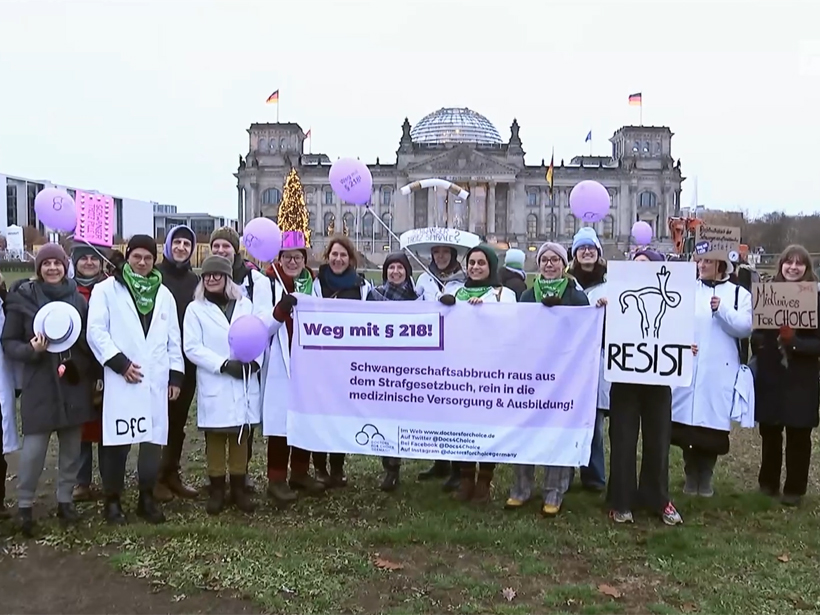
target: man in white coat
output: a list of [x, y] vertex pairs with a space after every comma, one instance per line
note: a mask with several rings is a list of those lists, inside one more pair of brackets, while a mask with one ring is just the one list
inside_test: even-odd
[[139, 497], [137, 515], [153, 524], [166, 521], [153, 496], [160, 465], [162, 447], [168, 443], [168, 401], [178, 398], [184, 375], [180, 330], [173, 294], [162, 284], [161, 274], [155, 268], [157, 252], [155, 239], [146, 235], [136, 235], [128, 241], [124, 263], [111, 277], [97, 285], [89, 303], [87, 340], [99, 364], [104, 364], [102, 478], [106, 497], [104, 515], [107, 522], [118, 525], [127, 522], [119, 500], [123, 489], [127, 457], [132, 443], [139, 443], [138, 469]]
[[[229, 260], [232, 264], [232, 279], [241, 288], [243, 295], [251, 300], [253, 307], [253, 314], [259, 317], [270, 329], [274, 325], [273, 314], [273, 291], [270, 279], [265, 275], [252, 263], [244, 259], [240, 252], [240, 239], [236, 230], [231, 227], [221, 227], [212, 233], [210, 239], [210, 250], [213, 255], [221, 256]], [[248, 466], [252, 456], [254, 430], [252, 430], [248, 439]], [[248, 491], [252, 493], [256, 491], [249, 472], [246, 472], [246, 483]]]

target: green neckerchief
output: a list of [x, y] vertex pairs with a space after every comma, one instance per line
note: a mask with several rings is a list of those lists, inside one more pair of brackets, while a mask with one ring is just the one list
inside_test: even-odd
[[544, 297], [562, 297], [568, 285], [569, 280], [566, 276], [553, 280], [547, 280], [540, 276], [536, 280], [533, 286], [536, 302], [541, 302]]
[[487, 286], [483, 287], [472, 287], [468, 288], [463, 286], [455, 293], [455, 299], [465, 301], [474, 298], [478, 298], [482, 297], [490, 291], [491, 287]]
[[304, 268], [298, 277], [294, 279], [294, 287], [295, 291], [302, 294], [311, 295], [313, 287], [313, 279], [309, 270]]
[[154, 305], [157, 293], [162, 282], [162, 278], [161, 274], [157, 269], [153, 269], [146, 278], [134, 272], [129, 264], [126, 263], [122, 270], [124, 280], [134, 299], [137, 310], [143, 316], [148, 314], [154, 309]]

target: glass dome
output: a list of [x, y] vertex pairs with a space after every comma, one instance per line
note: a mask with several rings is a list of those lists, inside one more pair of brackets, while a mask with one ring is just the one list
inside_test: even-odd
[[423, 144], [469, 143], [484, 144], [503, 144], [502, 140], [498, 131], [486, 117], [468, 108], [442, 108], [421, 119], [410, 131], [412, 142]]

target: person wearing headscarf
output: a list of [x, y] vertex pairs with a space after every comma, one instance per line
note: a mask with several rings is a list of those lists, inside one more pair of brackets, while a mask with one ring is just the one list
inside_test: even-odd
[[524, 266], [526, 258], [524, 252], [518, 249], [509, 249], [505, 255], [504, 267], [499, 271], [499, 278], [502, 285], [514, 291], [517, 300], [520, 300], [521, 295], [527, 290], [526, 277]]
[[288, 391], [291, 350], [294, 333], [292, 313], [297, 301], [293, 293], [312, 295], [315, 275], [308, 265], [308, 252], [303, 233], [298, 240], [291, 241], [291, 247], [281, 250], [276, 261], [269, 266], [266, 273], [272, 284], [275, 304], [273, 313], [274, 323], [271, 333], [271, 344], [267, 363], [263, 368], [263, 424], [267, 434], [279, 431], [279, 435], [269, 435], [267, 445], [267, 474], [268, 480], [267, 495], [279, 504], [289, 504], [297, 499], [297, 490], [312, 497], [324, 494], [325, 484], [310, 475], [311, 452], [288, 444], [286, 424], [289, 396]]
[[[185, 429], [196, 388], [196, 366], [185, 357], [185, 373], [179, 397], [169, 403], [168, 445], [164, 447], [159, 476], [154, 492], [156, 499], [161, 502], [171, 501], [174, 496], [187, 499], [194, 499], [199, 495], [197, 490], [183, 482], [180, 473], [180, 464], [185, 436]], [[166, 235], [163, 252], [163, 260], [156, 266], [162, 275], [162, 282], [174, 297], [181, 331], [186, 309], [193, 299], [200, 278], [192, 271], [191, 260], [196, 248], [196, 238], [191, 228], [184, 225], [173, 227]], [[182, 341], [184, 347], [184, 335]]]
[[[251, 262], [243, 258], [240, 249], [240, 239], [236, 230], [228, 226], [216, 229], [210, 236], [210, 250], [213, 255], [221, 256], [229, 260], [232, 264], [232, 279], [242, 289], [243, 295], [250, 299], [254, 307], [253, 313], [263, 321], [269, 327], [273, 326], [273, 297], [271, 284], [265, 275]], [[248, 465], [252, 457], [253, 451], [254, 430], [252, 430], [248, 439]], [[249, 470], [246, 474], [247, 488], [250, 493], [254, 493], [256, 489]]]
[[[383, 264], [382, 275], [382, 284], [370, 290], [367, 301], [414, 301], [418, 299], [413, 279], [413, 270], [408, 258], [402, 251], [388, 255]], [[381, 491], [393, 491], [398, 487], [401, 462], [400, 458], [390, 457], [382, 457], [382, 464], [385, 471], [385, 475], [380, 486]]]
[[[498, 257], [494, 249], [486, 244], [479, 244], [468, 252], [465, 257], [467, 265], [467, 278], [463, 286], [457, 289], [454, 294], [441, 293], [438, 300], [445, 305], [453, 305], [458, 301], [463, 301], [471, 305], [478, 305], [485, 302], [516, 303], [515, 292], [501, 285], [498, 275]], [[460, 470], [460, 484], [454, 496], [456, 500], [463, 502], [473, 502], [479, 504], [489, 503], [491, 496], [491, 486], [496, 464], [491, 462], [461, 462], [458, 466]]]
[[[541, 245], [536, 254], [539, 273], [532, 287], [521, 296], [521, 303], [540, 303], [546, 307], [563, 306], [589, 306], [589, 300], [584, 292], [578, 288], [574, 280], [567, 273], [567, 250], [558, 243], [548, 242]], [[552, 517], [559, 514], [564, 496], [568, 490], [574, 475], [574, 467], [552, 466], [544, 466], [544, 476], [542, 490], [543, 503], [541, 511], [544, 516]], [[514, 468], [514, 481], [505, 508], [510, 509], [519, 509], [530, 500], [535, 484], [535, 465], [517, 464]], [[605, 301], [599, 300], [598, 306], [605, 306]]]
[[740, 357], [740, 340], [748, 338], [752, 331], [752, 300], [749, 292], [728, 280], [734, 266], [729, 260], [701, 258], [697, 262], [698, 280], [695, 297], [695, 328], [694, 361], [691, 385], [672, 388], [672, 423], [671, 442], [683, 450], [685, 479], [684, 494], [711, 498], [714, 492], [712, 480], [717, 458], [729, 452], [731, 427], [738, 374], [742, 364]]
[[247, 490], [244, 473], [247, 467], [247, 438], [251, 427], [261, 422], [261, 396], [259, 379], [255, 376], [261, 368], [263, 356], [248, 362], [232, 359], [229, 338], [230, 325], [238, 319], [252, 314], [253, 305], [242, 293], [238, 285], [231, 280], [232, 270], [231, 263], [222, 257], [211, 255], [202, 264], [202, 278], [195, 290], [194, 298], [186, 310], [183, 327], [185, 356], [197, 366], [197, 426], [205, 433], [207, 470], [210, 486], [206, 512], [212, 515], [220, 514], [226, 505], [226, 468], [229, 474], [230, 500], [241, 512], [252, 513], [255, 507]]
[[[93, 452], [95, 442], [97, 446], [98, 467], [101, 461], [102, 421], [102, 367], [94, 360], [95, 376], [94, 410], [95, 414], [94, 419], [83, 425], [81, 449], [81, 463], [76, 484], [73, 491], [73, 502], [93, 501], [99, 497], [93, 486]], [[73, 278], [79, 292], [87, 302], [95, 285], [107, 277], [104, 268], [102, 251], [107, 249], [84, 243], [78, 242], [73, 245], [71, 252], [71, 263], [73, 263], [74, 274]]]
[[[789, 506], [798, 506], [807, 490], [812, 448], [812, 432], [820, 422], [818, 411], [820, 404], [820, 329], [811, 327], [795, 328], [785, 325], [777, 329], [757, 329], [753, 331], [751, 339], [755, 368], [755, 418], [758, 423], [762, 446], [758, 483], [761, 492], [771, 497], [780, 496], [784, 451], [784, 430], [785, 434], [785, 480], [782, 484], [782, 504]], [[802, 245], [789, 245], [778, 260], [774, 282], [806, 282], [817, 284], [817, 277], [812, 270], [811, 256]]]
[[[669, 459], [672, 393], [669, 386], [626, 383], [612, 383], [610, 394], [609, 436], [610, 444], [610, 475], [607, 487], [607, 501], [610, 508], [609, 516], [615, 524], [634, 523], [633, 512], [637, 507], [643, 507], [660, 516], [664, 524], [673, 526], [684, 522], [670, 498], [669, 489]], [[648, 262], [665, 262], [664, 255], [650, 249], [642, 249], [633, 254], [633, 261], [638, 264]], [[639, 433], [642, 441], [642, 452], [640, 466], [640, 480], [636, 475]]]
[[[606, 296], [606, 277], [607, 267], [600, 241], [593, 227], [582, 227], [574, 236], [571, 249], [571, 260], [568, 266], [568, 271], [587, 295], [591, 302], [595, 302], [598, 298]], [[589, 465], [581, 468], [580, 475], [583, 488], [595, 492], [603, 492], [606, 487], [606, 469], [604, 447], [604, 420], [609, 408], [609, 398], [610, 384], [603, 377], [605, 363], [602, 359], [598, 387], [598, 399], [595, 428], [591, 448]]]
[[[103, 421], [133, 416], [128, 404], [146, 404], [151, 426], [151, 440], [139, 443], [138, 468], [139, 497], [136, 514], [153, 524], [163, 523], [166, 519], [153, 494], [160, 468], [162, 449], [168, 442], [168, 403], [178, 398], [184, 378], [184, 365], [179, 324], [173, 295], [162, 283], [162, 275], [156, 268], [157, 247], [154, 238], [147, 235], [133, 235], [127, 244], [124, 265], [116, 270], [113, 276], [97, 284], [89, 302], [88, 342], [98, 362], [104, 366]], [[106, 497], [104, 517], [109, 524], [123, 524], [127, 520], [121, 504], [121, 495], [124, 488], [127, 457], [132, 445], [108, 445], [103, 441], [103, 485]]]
[[[85, 341], [85, 331], [88, 307], [74, 280], [68, 278], [69, 259], [61, 245], [50, 243], [39, 248], [35, 260], [35, 279], [26, 282], [7, 296], [6, 309], [7, 314], [0, 339], [6, 358], [20, 362], [23, 366], [23, 386], [20, 399], [20, 414], [22, 421], [23, 444], [19, 462], [17, 496], [21, 530], [24, 536], [31, 537], [34, 531], [33, 508], [36, 490], [45, 465], [47, 452], [52, 433], [56, 433], [59, 442], [57, 492], [57, 515], [64, 524], [74, 524], [81, 518], [73, 502], [73, 492], [81, 462], [82, 426], [93, 418], [92, 399], [92, 358]], [[64, 302], [74, 307], [80, 315], [83, 330], [74, 346], [60, 353], [48, 352], [49, 342], [45, 335], [34, 331], [35, 314], [50, 302]]]
[[[371, 288], [370, 284], [362, 275], [357, 272], [358, 260], [355, 247], [349, 238], [343, 235], [334, 235], [328, 240], [323, 255], [324, 264], [320, 265], [317, 277], [313, 284], [313, 295], [329, 299], [365, 300]], [[317, 479], [325, 484], [327, 488], [345, 487], [349, 483], [344, 468], [346, 455], [342, 453], [313, 452], [313, 462]], [[329, 472], [327, 463], [329, 456]]]

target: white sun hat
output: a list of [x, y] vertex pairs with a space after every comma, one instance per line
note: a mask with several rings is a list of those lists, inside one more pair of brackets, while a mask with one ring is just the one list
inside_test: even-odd
[[455, 249], [459, 257], [463, 256], [473, 248], [480, 244], [480, 237], [474, 233], [452, 228], [430, 227], [407, 230], [400, 237], [400, 249], [409, 249], [426, 256], [434, 246], [443, 246], [450, 247]]
[[61, 353], [71, 348], [78, 340], [82, 331], [82, 319], [77, 309], [71, 304], [60, 301], [52, 301], [41, 308], [34, 317], [33, 328], [35, 334], [42, 334], [48, 342], [47, 351], [53, 353]]

